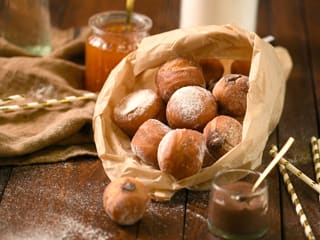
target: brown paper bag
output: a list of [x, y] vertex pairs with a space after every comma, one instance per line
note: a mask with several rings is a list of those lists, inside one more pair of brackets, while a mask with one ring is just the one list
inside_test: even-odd
[[[108, 78], [97, 100], [94, 117], [94, 136], [98, 154], [101, 159], [106, 173], [111, 180], [124, 176], [136, 177], [148, 187], [154, 200], [169, 200], [175, 191], [184, 188], [196, 190], [208, 190], [213, 175], [222, 168], [248, 168], [253, 169], [261, 164], [262, 153], [269, 135], [275, 128], [281, 115], [284, 101], [286, 80], [292, 67], [292, 62], [288, 53], [284, 48], [278, 47], [274, 48], [252, 32], [248, 32], [231, 25], [224, 26], [209, 26], [175, 30], [145, 38], [136, 51], [128, 55], [112, 72]], [[112, 111], [115, 105], [122, 98], [131, 92], [143, 88], [155, 88], [154, 78], [158, 68], [163, 62], [178, 56], [191, 56], [195, 58], [212, 57], [221, 59], [228, 70], [228, 63], [234, 59], [251, 60], [251, 68], [249, 78], [249, 90], [247, 98], [247, 111], [243, 123], [242, 142], [222, 157], [210, 167], [205, 168], [199, 173], [187, 178], [178, 181], [169, 175], [144, 164], [137, 160], [130, 148], [130, 140], [115, 124], [112, 119]]]

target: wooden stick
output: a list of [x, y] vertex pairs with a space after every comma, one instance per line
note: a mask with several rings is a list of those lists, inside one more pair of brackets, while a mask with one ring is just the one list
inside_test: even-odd
[[87, 93], [81, 96], [67, 96], [61, 99], [50, 99], [43, 101], [35, 102], [31, 102], [23, 104], [17, 105], [19, 104], [13, 105], [8, 105], [0, 106], [0, 113], [3, 112], [7, 113], [10, 112], [33, 109], [37, 109], [55, 106], [55, 105], [59, 105], [85, 100], [95, 100], [98, 96], [94, 93]]
[[[305, 174], [284, 158], [281, 158], [281, 160], [279, 162], [284, 166], [292, 173], [309, 186], [320, 194], [320, 185], [311, 179]], [[276, 146], [274, 144], [269, 152], [271, 156], [275, 156], [276, 155], [278, 150]]]
[[130, 25], [133, 11], [134, 6], [134, 2], [136, 1], [133, 0], [126, 0], [126, 9], [127, 13], [126, 20], [126, 25]]
[[0, 99], [0, 105], [6, 104], [12, 102], [12, 101], [16, 101], [24, 99], [24, 97], [20, 95], [11, 95], [13, 96], [9, 96], [3, 99]]
[[279, 161], [282, 157], [288, 150], [294, 141], [294, 138], [290, 137], [282, 148], [279, 153], [274, 156], [274, 158], [269, 164], [267, 167], [260, 176], [255, 183], [252, 188], [252, 192], [254, 192], [259, 185], [260, 185], [263, 180], [270, 172]]
[[287, 174], [285, 166], [283, 164], [279, 163], [279, 169], [283, 178], [283, 180], [286, 186], [288, 194], [289, 192], [291, 199], [291, 200], [295, 208], [295, 210], [298, 216], [299, 216], [300, 224], [303, 226], [305, 235], [309, 240], [315, 240], [315, 237], [311, 227], [303, 210], [302, 206], [300, 202], [293, 186], [290, 179], [288, 174]]

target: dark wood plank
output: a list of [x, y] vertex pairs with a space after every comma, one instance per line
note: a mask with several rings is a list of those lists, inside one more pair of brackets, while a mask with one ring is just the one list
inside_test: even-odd
[[2, 240], [21, 239], [120, 239], [126, 240], [136, 239], [137, 224], [129, 227], [122, 227], [118, 226], [111, 221], [103, 210], [102, 203], [102, 193], [108, 181], [99, 160], [85, 160], [81, 161], [73, 161], [61, 163], [20, 167], [15, 168], [12, 173], [1, 202], [0, 209], [0, 235]]
[[184, 239], [183, 237], [184, 221], [186, 196], [186, 192], [187, 191], [183, 190], [178, 192], [174, 195], [170, 201], [166, 202], [151, 202], [148, 207], [139, 225], [139, 234], [137, 239], [142, 240], [163, 240], [161, 239], [175, 240]]
[[[266, 239], [280, 240], [282, 235], [282, 223], [281, 212], [282, 214], [281, 207], [280, 191], [279, 180], [279, 172], [277, 168], [274, 168], [270, 173], [267, 178], [268, 183], [269, 197], [269, 230], [263, 239], [268, 240]], [[272, 145], [277, 145], [277, 134], [276, 129], [270, 136], [265, 148], [263, 155], [262, 164], [257, 170], [261, 172], [265, 169], [272, 159], [269, 154], [269, 150], [270, 150]]]
[[260, 36], [263, 37], [268, 35], [271, 33], [270, 26], [271, 28], [270, 23], [271, 21], [270, 16], [271, 14], [269, 8], [270, 10], [270, 2], [267, 0], [260, 0], [259, 3], [258, 7], [257, 24], [257, 29], [256, 33]]
[[11, 167], [0, 167], [0, 201], [1, 203], [2, 196], [4, 192], [6, 186], [10, 176], [12, 169]]
[[[293, 1], [287, 0], [279, 1], [275, 0], [270, 2], [272, 17], [271, 33], [276, 37], [277, 44], [284, 46], [288, 49], [292, 57], [294, 64], [292, 72], [287, 85], [287, 92], [284, 109], [279, 126], [279, 142], [281, 146], [291, 135], [296, 139], [295, 143], [286, 156], [294, 165], [304, 171], [307, 175], [312, 176], [313, 172], [311, 167], [312, 163], [309, 144], [311, 136], [317, 134], [316, 108], [313, 96], [313, 88], [310, 63], [308, 53], [308, 42], [304, 16], [302, 11], [304, 8], [303, 1]], [[318, 221], [320, 214], [319, 209], [315, 209], [314, 204], [318, 201], [316, 193], [295, 177], [291, 177], [293, 184], [296, 188], [297, 193], [308, 217], [311, 221], [311, 224], [316, 235], [319, 239], [320, 231]], [[292, 204], [284, 187], [282, 185], [282, 202], [284, 235], [285, 239], [304, 239], [303, 229], [299, 224], [299, 220], [294, 211]], [[291, 25], [295, 30], [289, 29]]]
[[303, 13], [305, 17], [306, 30], [308, 42], [308, 49], [306, 49], [311, 70], [311, 76], [313, 80], [315, 91], [315, 95], [317, 107], [318, 133], [314, 135], [320, 137], [320, 128], [319, 130], [320, 122], [320, 82], [320, 40], [319, 42], [320, 36], [320, 31], [318, 31], [320, 16], [319, 17], [320, 1], [305, 0], [304, 8], [303, 9]]
[[205, 240], [206, 239], [214, 239], [210, 233], [207, 225], [208, 209], [209, 191], [198, 192], [196, 191], [190, 191], [188, 194], [186, 209], [185, 233], [185, 240], [201, 239]]

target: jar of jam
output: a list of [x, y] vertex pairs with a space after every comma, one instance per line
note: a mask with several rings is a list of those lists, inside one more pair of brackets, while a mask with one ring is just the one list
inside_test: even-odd
[[129, 53], [137, 48], [137, 44], [145, 37], [148, 35], [148, 32], [152, 26], [152, 20], [148, 17], [144, 15], [136, 13], [132, 14], [130, 23], [126, 24], [127, 12], [125, 11], [110, 11], [97, 14], [89, 18], [89, 25], [91, 29], [91, 33], [87, 39], [86, 43], [85, 54], [86, 75], [85, 78], [85, 89], [94, 92], [100, 91], [112, 69]]

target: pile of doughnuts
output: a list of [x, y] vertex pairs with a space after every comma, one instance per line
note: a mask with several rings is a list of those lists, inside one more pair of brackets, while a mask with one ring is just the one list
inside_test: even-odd
[[194, 175], [202, 169], [211, 165], [234, 147], [241, 142], [242, 132], [242, 122], [246, 112], [247, 95], [249, 88], [248, 74], [250, 67], [249, 62], [234, 61], [231, 67], [231, 73], [225, 73], [224, 65], [217, 59], [212, 58], [196, 60], [184, 57], [177, 57], [166, 62], [159, 68], [155, 77], [156, 90], [148, 89], [141, 89], [133, 92], [124, 97], [113, 109], [113, 120], [131, 139], [131, 149], [141, 162], [161, 171], [171, 175], [178, 180]]

